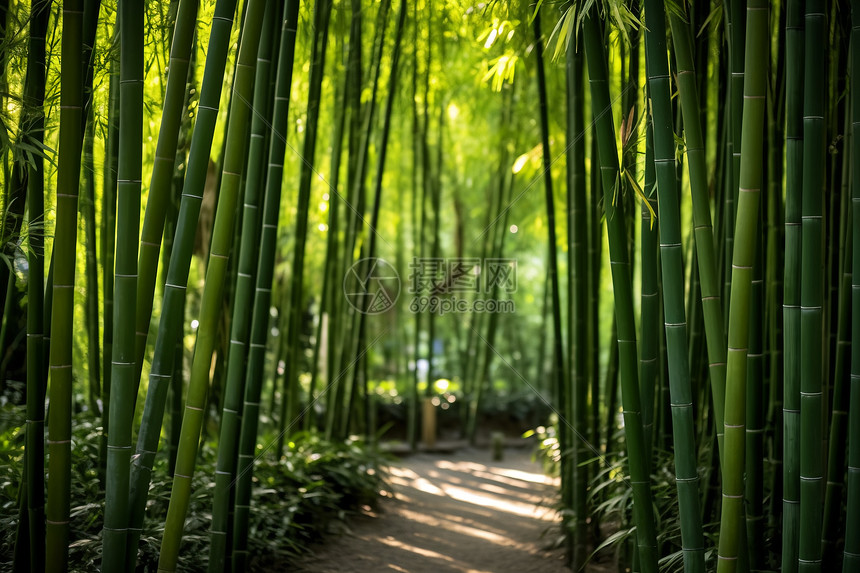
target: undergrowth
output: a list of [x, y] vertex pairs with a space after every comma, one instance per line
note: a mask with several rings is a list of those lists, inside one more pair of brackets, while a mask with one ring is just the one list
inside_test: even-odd
[[[258, 447], [259, 458], [255, 465], [249, 537], [250, 571], [266, 571], [285, 564], [308, 550], [311, 544], [333, 530], [349, 516], [376, 507], [376, 501], [390, 489], [384, 477], [384, 456], [356, 437], [340, 442], [327, 441], [318, 435], [303, 432], [293, 436], [280, 460]], [[90, 414], [80, 414], [73, 420], [70, 571], [89, 572], [98, 570], [101, 561], [104, 491], [95, 460], [99, 459], [100, 427], [95, 425]], [[7, 532], [0, 537], [0, 570], [11, 570], [19, 515], [19, 486], [22, 482], [24, 429], [12, 419], [18, 414], [7, 404], [0, 409], [0, 530]], [[190, 572], [206, 571], [208, 562], [209, 532], [217, 450], [214, 443], [208, 442], [201, 448], [192, 482], [192, 493], [179, 560], [179, 570]], [[141, 540], [137, 572], [157, 571], [158, 554], [173, 480], [167, 473], [167, 456], [160, 456], [155, 465]]]

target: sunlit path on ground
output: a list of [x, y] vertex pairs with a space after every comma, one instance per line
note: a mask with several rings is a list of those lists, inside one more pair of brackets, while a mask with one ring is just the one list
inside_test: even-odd
[[568, 571], [562, 564], [563, 550], [547, 548], [557, 534], [558, 516], [552, 506], [556, 499], [557, 481], [544, 475], [539, 464], [531, 461], [528, 451], [507, 449], [503, 462], [493, 462], [487, 450], [468, 450], [446, 455], [423, 454], [404, 459], [399, 466], [391, 468], [391, 480], [397, 499], [384, 501], [380, 513], [354, 521], [352, 531], [346, 535], [330, 539], [304, 560], [302, 570], [308, 573], [392, 571], [413, 573], [458, 572], [466, 573], [535, 572], [550, 573]]

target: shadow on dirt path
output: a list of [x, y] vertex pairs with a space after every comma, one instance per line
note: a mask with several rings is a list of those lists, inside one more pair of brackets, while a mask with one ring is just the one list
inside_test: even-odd
[[488, 451], [469, 449], [446, 455], [422, 454], [407, 458], [391, 469], [391, 481], [394, 486], [396, 499], [383, 501], [381, 513], [353, 521], [351, 532], [326, 541], [314, 554], [304, 558], [300, 570], [308, 573], [383, 572], [433, 573], [448, 572], [475, 573], [570, 573], [563, 565], [563, 551], [544, 549], [556, 537], [558, 516], [551, 506], [556, 501], [557, 482], [543, 474], [540, 465], [531, 461], [528, 451], [507, 449], [504, 461], [492, 462]]

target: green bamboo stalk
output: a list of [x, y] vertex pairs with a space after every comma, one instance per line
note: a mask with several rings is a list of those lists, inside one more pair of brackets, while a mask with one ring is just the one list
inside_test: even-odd
[[[418, 20], [418, 4], [416, 1], [413, 5], [413, 19], [411, 95], [411, 119], [412, 143], [410, 179], [413, 237], [412, 245], [413, 259], [416, 253], [420, 257], [424, 247], [424, 228], [423, 224], [425, 216], [423, 195], [419, 193], [417, 178], [421, 152], [419, 142], [421, 127], [418, 111], [418, 35], [419, 31]], [[415, 313], [415, 322], [413, 340], [413, 371], [408, 394], [407, 431], [406, 439], [412, 452], [416, 451], [418, 439], [418, 404], [419, 398], [418, 387], [419, 379], [418, 362], [420, 355], [419, 347], [422, 313]], [[471, 413], [474, 389], [469, 394], [467, 405], [467, 437]], [[476, 388], [474, 380], [467, 380], [466, 384]]]
[[85, 328], [87, 336], [88, 390], [89, 406], [94, 416], [100, 416], [101, 410], [99, 405], [100, 391], [100, 372], [101, 364], [99, 332], [98, 264], [96, 254], [96, 228], [94, 151], [94, 128], [92, 111], [90, 107], [83, 147], [82, 185], [83, 195], [79, 203], [81, 217], [84, 228], [86, 291], [85, 310]]
[[534, 13], [532, 22], [535, 39], [535, 54], [537, 66], [537, 79], [543, 167], [548, 235], [548, 276], [551, 292], [554, 370], [559, 380], [558, 385], [565, 393], [569, 391], [568, 374], [565, 366], [561, 320], [562, 313], [558, 277], [558, 265], [554, 197], [551, 170], [551, 158], [549, 144], [548, 102], [543, 57], [543, 42], [540, 23], [540, 10]]
[[678, 73], [678, 86], [684, 121], [684, 134], [693, 208], [693, 234], [695, 242], [708, 356], [710, 384], [718, 443], [722, 452], [726, 365], [725, 333], [717, 262], [711, 218], [705, 149], [699, 110], [699, 102], [693, 58], [691, 33], [688, 25], [675, 13], [670, 11], [669, 15]]
[[84, 307], [85, 329], [87, 334], [88, 394], [89, 408], [97, 416], [101, 410], [99, 405], [100, 391], [100, 371], [98, 285], [98, 271], [96, 254], [95, 207], [95, 175], [93, 151], [95, 136], [93, 129], [92, 101], [94, 68], [93, 63], [93, 47], [95, 42], [100, 4], [100, 0], [84, 0], [83, 44], [82, 59], [84, 85], [81, 135], [83, 139], [82, 176], [81, 188], [83, 192], [79, 205], [80, 213], [84, 230], [85, 272], [86, 296]]
[[597, 140], [599, 148], [600, 166], [606, 216], [618, 332], [618, 345], [626, 442], [634, 502], [634, 515], [637, 531], [637, 544], [643, 573], [657, 572], [657, 548], [645, 439], [642, 421], [638, 381], [636, 339], [626, 225], [620, 193], [620, 176], [607, 77], [607, 63], [604, 45], [594, 8], [591, 13], [584, 21], [584, 38]]
[[670, 80], [665, 39], [665, 17], [662, 4], [659, 0], [645, 0], [646, 64], [654, 143], [654, 158], [659, 208], [660, 256], [662, 268], [663, 302], [669, 373], [676, 480], [681, 527], [681, 538], [686, 572], [704, 571], [704, 540], [699, 502], [699, 480], [697, 470], [697, 450], [695, 437], [684, 295], [683, 248], [681, 240], [680, 203], [676, 181], [676, 168]]
[[784, 390], [783, 429], [784, 433], [783, 452], [783, 522], [782, 565], [784, 573], [797, 572], [798, 540], [800, 520], [799, 507], [800, 494], [799, 467], [800, 417], [800, 357], [801, 349], [800, 328], [801, 228], [801, 211], [803, 156], [803, 112], [804, 56], [803, 5], [800, 0], [792, 0], [787, 3], [786, 22], [786, 152], [785, 254], [783, 319], [784, 323]]
[[[445, 106], [441, 101], [437, 106], [439, 112], [437, 126], [436, 160], [435, 164], [431, 164], [429, 152], [425, 152], [424, 158], [428, 161], [422, 174], [425, 184], [430, 190], [431, 210], [433, 217], [431, 259], [441, 259], [440, 225], [442, 216], [441, 199], [442, 194], [441, 179], [444, 170], [443, 149]], [[428, 316], [427, 381], [425, 388], [425, 398], [430, 398], [435, 391], [433, 385], [437, 375], [436, 370], [438, 362], [435, 358], [435, 348], [437, 320], [436, 313], [431, 312]], [[428, 12], [428, 51], [432, 46], [433, 37], [430, 33], [432, 22], [432, 15]], [[425, 126], [429, 125], [428, 107], [429, 97], [425, 101]], [[427, 147], [427, 135], [428, 129], [424, 129], [424, 146]], [[428, 65], [428, 77], [431, 70]], [[439, 59], [444, 61], [444, 55]]]
[[52, 256], [55, 262], [52, 291], [50, 362], [50, 408], [48, 422], [49, 475], [46, 512], [46, 554], [52, 557], [46, 563], [46, 571], [66, 571], [68, 558], [71, 481], [72, 351], [75, 263], [75, 251], [77, 232], [77, 209], [82, 143], [81, 132], [83, 100], [83, 83], [81, 62], [83, 23], [83, 0], [68, 0], [62, 5], [63, 27], [61, 56], [64, 63], [61, 73], [60, 114], [60, 130], [55, 235]]
[[273, 2], [266, 2], [263, 31], [259, 42], [254, 90], [254, 110], [248, 154], [248, 167], [242, 211], [241, 234], [231, 326], [229, 351], [223, 401], [216, 467], [208, 568], [211, 573], [218, 573], [224, 570], [231, 561], [228, 539], [236, 470], [237, 443], [239, 438], [250, 320], [260, 234], [259, 213], [261, 189], [266, 185], [262, 173], [270, 118], [267, 112], [270, 98], [269, 79], [273, 47], [274, 23], [279, 23], [280, 17]]
[[[778, 7], [772, 16], [772, 36], [777, 37], [779, 48], [776, 52], [774, 88], [769, 91], [767, 131], [769, 141], [766, 214], [765, 309], [767, 324], [766, 366], [768, 400], [766, 415], [766, 438], [771, 443], [766, 451], [767, 463], [771, 468], [765, 489], [769, 494], [766, 526], [775, 531], [782, 516], [783, 478], [782, 463], [783, 441], [783, 341], [782, 321], [784, 249], [784, 200], [785, 106], [786, 69], [785, 30], [786, 9], [783, 5]], [[777, 558], [776, 552], [781, 551], [778, 545], [768, 552], [768, 558], [772, 561]]]
[[299, 4], [299, 0], [288, 0], [284, 13], [279, 51], [264, 204], [250, 335], [237, 467], [233, 533], [233, 569], [238, 573], [244, 571], [249, 555], [247, 542], [253, 465], [257, 435], [269, 316], [283, 173], [283, 168], [289, 117], [289, 108]]
[[254, 79], [255, 61], [259, 44], [265, 4], [262, 0], [251, 0], [248, 5], [240, 44], [233, 90], [234, 101], [231, 107], [222, 172], [222, 177], [199, 321], [198, 333], [179, 443], [174, 479], [159, 559], [159, 571], [175, 572], [190, 495], [191, 478], [193, 474], [206, 402], [212, 353], [215, 342], [215, 330], [221, 308], [229, 255], [246, 147], [245, 133], [250, 115]]
[[[836, 547], [841, 526], [841, 515], [843, 507], [844, 481], [846, 462], [846, 450], [845, 446], [848, 428], [848, 413], [850, 394], [849, 352], [851, 343], [850, 338], [850, 304], [852, 272], [850, 268], [854, 246], [847, 238], [847, 230], [851, 228], [851, 210], [848, 206], [850, 195], [848, 188], [848, 161], [843, 164], [845, 173], [842, 201], [845, 207], [841, 209], [842, 215], [842, 238], [841, 245], [845, 245], [839, 276], [837, 334], [833, 383], [833, 393], [827, 457], [827, 478], [823, 510], [822, 552], [825, 568], [831, 569], [837, 561]], [[846, 138], [846, 143], [853, 145], [854, 141]], [[845, 116], [850, 118], [850, 113]]]
[[731, 297], [729, 316], [724, 450], [722, 474], [723, 494], [718, 555], [718, 573], [732, 572], [737, 569], [741, 543], [744, 484], [746, 371], [749, 333], [749, 304], [758, 225], [759, 198], [762, 175], [763, 153], [764, 101], [769, 37], [767, 31], [767, 3], [763, 0], [752, 0], [748, 3], [745, 54], [744, 95], [739, 197], [732, 258]]
[[728, 253], [733, 253], [734, 237], [739, 198], [738, 194], [740, 171], [742, 136], [743, 89], [745, 60], [744, 45], [745, 31], [744, 0], [730, 0], [728, 8], [725, 12], [729, 45], [729, 86], [728, 90], [729, 100], [729, 124], [727, 170], [727, 183], [730, 185], [725, 196], [725, 246], [724, 297], [726, 301], [724, 311], [728, 313], [731, 293], [732, 268]]
[[[27, 183], [28, 223], [31, 230], [28, 237], [29, 249], [27, 253], [29, 272], [27, 287], [27, 397], [26, 440], [27, 511], [30, 558], [29, 564], [31, 573], [41, 573], [45, 568], [45, 478], [44, 413], [46, 378], [44, 363], [45, 345], [43, 336], [44, 270], [44, 234], [33, 230], [43, 223], [44, 201], [44, 158], [38, 157], [30, 164]], [[46, 50], [45, 39], [49, 21], [51, 0], [40, 0], [32, 4], [28, 45], [27, 75], [24, 102], [24, 132], [36, 146], [44, 142], [44, 111], [46, 64], [45, 59]]]
[[764, 425], [763, 387], [764, 383], [763, 351], [764, 333], [763, 267], [764, 263], [762, 227], [760, 223], [757, 235], [749, 311], [749, 339], [746, 392], [745, 469], [745, 502], [746, 528], [751, 570], [762, 570], [765, 566], [764, 526], [763, 517], [763, 475], [764, 445], [763, 441]]
[[[658, 345], [660, 332], [660, 304], [658, 286], [658, 238], [659, 220], [650, 213], [657, 211], [656, 182], [656, 174], [654, 161], [653, 132], [649, 118], [646, 128], [646, 146], [644, 180], [644, 193], [651, 208], [643, 204], [641, 210], [640, 262], [641, 266], [640, 325], [641, 333], [640, 340], [639, 379], [642, 407], [646, 449], [650, 452], [653, 439], [655, 391], [659, 384]], [[614, 412], [610, 412], [610, 417], [614, 417]]]
[[[166, 212], [170, 200], [173, 174], [176, 162], [180, 128], [185, 114], [184, 104], [199, 0], [181, 0], [178, 5], [169, 57], [169, 66], [158, 139], [154, 157], [144, 220], [141, 231], [138, 267], [139, 274], [137, 290], [135, 348], [135, 389], [139, 388], [141, 374], [146, 352], [147, 338], [150, 327], [157, 272]], [[138, 393], [136, 389], [134, 396], [136, 401]]]
[[132, 424], [136, 391], [134, 357], [134, 318], [137, 284], [137, 255], [141, 190], [143, 102], [143, 82], [144, 10], [142, 2], [123, 3], [118, 15], [120, 30], [120, 61], [119, 154], [117, 196], [117, 229], [114, 283], [115, 302], [113, 320], [114, 343], [112, 347], [112, 385], [108, 434], [102, 572], [125, 571], [129, 516], [129, 480], [131, 455]]
[[[332, 342], [333, 333], [332, 324], [339, 307], [339, 300], [337, 287], [339, 267], [338, 241], [340, 232], [339, 195], [340, 168], [343, 148], [343, 136], [346, 113], [344, 99], [345, 83], [335, 96], [335, 116], [333, 128], [329, 183], [332, 191], [328, 195], [328, 225], [323, 280], [313, 356], [311, 364], [311, 376], [308, 395], [311, 402], [317, 399], [317, 384], [320, 373], [319, 365], [324, 335], [326, 340], [326, 373], [325, 378], [328, 385], [324, 393], [326, 397], [326, 408], [334, 407], [333, 400], [335, 393], [330, 391], [337, 351]], [[324, 431], [329, 437], [332, 429], [330, 425], [331, 418], [327, 409], [323, 425], [316, 418], [315, 409], [311, 408], [305, 421], [305, 430], [315, 427]]]
[[[843, 563], [843, 573], [848, 573], [860, 569], [860, 442], [857, 438], [860, 434], [860, 223], [860, 177], [856, 170], [860, 162], [860, 145], [858, 139], [860, 120], [860, 76], [855, 72], [851, 77], [850, 93], [851, 97], [852, 127], [851, 135], [852, 139], [851, 152], [854, 169], [852, 174], [851, 205], [853, 220], [851, 241], [853, 245], [852, 251], [851, 346], [851, 381], [849, 411], [848, 469], [846, 483], [847, 495], [845, 541]], [[852, 0], [851, 5], [852, 20], [851, 53], [853, 70], [860, 70], [860, 0]]]
[[[209, 41], [196, 122], [193, 132], [172, 252], [164, 290], [161, 313], [145, 403], [131, 472], [128, 561], [127, 569], [131, 569], [136, 558], [139, 535], [142, 527], [151, 473], [160, 436], [169, 381], [172, 380], [176, 343], [182, 340], [186, 287], [197, 225], [219, 105], [234, 13], [236, 8], [236, 0], [220, 0], [216, 5]], [[188, 18], [195, 19], [195, 12], [186, 12]]]
[[[343, 200], [340, 194], [340, 176], [343, 153], [343, 144], [347, 113], [346, 102], [347, 83], [350, 76], [348, 72], [344, 74], [344, 81], [336, 98], [337, 117], [335, 121], [330, 166], [331, 178], [330, 182], [332, 190], [329, 200], [329, 234], [327, 239], [326, 272], [324, 293], [328, 292], [327, 303], [320, 308], [320, 317], [327, 312], [326, 335], [326, 377], [324, 435], [328, 441], [335, 432], [338, 378], [335, 373], [340, 351], [336, 343], [338, 336], [338, 319], [341, 315], [343, 301], [338, 288], [341, 273], [339, 239], [342, 232], [341, 225], [340, 204]], [[323, 322], [321, 317], [316, 344], [321, 345]], [[313, 391], [315, 382], [312, 376], [311, 387]], [[314, 360], [315, 366], [319, 355]]]
[[[573, 418], [577, 427], [584, 428], [587, 424], [588, 372], [588, 335], [587, 238], [588, 226], [584, 128], [585, 123], [583, 59], [580, 40], [570, 39], [566, 53], [567, 121], [566, 125], [568, 226], [568, 284], [570, 368], [572, 374], [573, 404]], [[577, 439], [572, 462], [576, 469], [571, 486], [574, 515], [574, 524], [571, 565], [576, 571], [582, 567], [587, 556], [586, 550], [587, 488], [587, 469], [583, 463], [588, 457], [584, 444]]]
[[[10, 154], [5, 148], [2, 153], [2, 173], [4, 185], [0, 195], [0, 203], [3, 207], [0, 213], [0, 226], [4, 237], [17, 236], [20, 231], [23, 218], [26, 193], [25, 171], [10, 163]], [[14, 314], [17, 309], [17, 290], [15, 286], [15, 274], [9, 264], [1, 264], [0, 269], [0, 347], [7, 349], [7, 336], [9, 329], [17, 320]], [[0, 4], [0, 94], [0, 104], [5, 108], [9, 99], [8, 73], [9, 63], [9, 39], [11, 35], [7, 33], [9, 1], [3, 0]], [[5, 390], [6, 374], [3, 362], [0, 362], [0, 388]]]
[[[107, 438], [106, 431], [109, 426], [111, 378], [111, 368], [113, 337], [113, 307], [114, 303], [113, 284], [116, 230], [116, 199], [119, 127], [118, 117], [120, 96], [119, 92], [118, 63], [115, 58], [110, 61], [108, 116], [108, 127], [105, 145], [105, 159], [102, 198], [102, 211], [101, 248], [103, 296], [103, 317], [111, 317], [103, 322], [102, 365], [103, 378], [102, 383], [102, 424], [103, 430], [100, 442], [99, 472], [103, 484], [107, 454]], [[118, 43], [118, 26], [115, 30], [112, 40], [114, 44]], [[115, 48], [114, 53], [120, 51]]]
[[800, 316], [800, 508], [798, 571], [821, 571], [821, 545], [824, 455], [822, 421], [824, 403], [822, 391], [823, 377], [822, 332], [824, 322], [823, 309], [823, 240], [824, 224], [822, 216], [826, 138], [824, 121], [825, 67], [822, 63], [825, 57], [826, 27], [823, 1], [809, 0], [805, 6], [805, 29], [803, 113], [803, 169], [802, 222]]
[[[542, 160], [547, 220], [547, 251], [548, 265], [547, 278], [551, 304], [550, 314], [552, 322], [553, 374], [557, 394], [555, 402], [562, 413], [558, 426], [559, 445], [562, 452], [561, 474], [566, 481], [571, 476], [575, 481], [576, 469], [576, 456], [570, 454], [579, 444], [578, 440], [574, 443], [572, 430], [566, 420], [571, 420], [574, 388], [570, 387], [568, 370], [566, 366], [561, 320], [562, 311], [559, 288], [555, 204], [551, 167], [552, 163], [549, 145], [548, 100], [543, 55], [543, 39], [541, 29], [541, 14], [538, 8], [532, 17], [532, 24], [535, 41], [535, 48]], [[489, 351], [493, 343], [498, 315], [494, 313], [489, 317], [488, 332], [488, 350], [484, 363], [484, 375], [479, 379], [482, 383], [488, 373], [492, 356]], [[572, 490], [568, 487], [565, 501], [569, 508], [573, 503]], [[575, 533], [568, 530], [569, 519], [565, 519], [563, 525], [567, 537]], [[576, 553], [578, 559], [582, 558], [581, 546]], [[506, 230], [497, 226], [503, 238]], [[504, 211], [506, 216], [510, 209]]]
[[[850, 349], [851, 293], [853, 244], [849, 236], [853, 223], [851, 205], [851, 154], [854, 141], [851, 137], [851, 103], [850, 98], [845, 101], [844, 108], [837, 105], [833, 115], [839, 115], [844, 109], [843, 125], [845, 136], [841, 161], [838, 166], [840, 173], [836, 175], [837, 161], [832, 162], [832, 173], [828, 180], [839, 183], [838, 201], [834, 190], [831, 211], [833, 225], [830, 243], [836, 272], [833, 276], [830, 303], [831, 308], [836, 307], [836, 328], [831, 333], [831, 340], [835, 343], [834, 358], [830, 427], [827, 443], [827, 476], [823, 512], [822, 551], [824, 569], [832, 570], [839, 559], [838, 545], [844, 524], [841, 519], [843, 509], [847, 447], [848, 413], [850, 398]], [[848, 77], [853, 71], [849, 50], [846, 61], [836, 57], [831, 59], [831, 77], [833, 82], [838, 81], [837, 66], [844, 62], [848, 65]], [[839, 225], [834, 223], [838, 217]]]
[[[197, 39], [195, 33], [186, 83], [186, 93], [184, 109], [189, 111], [184, 116], [181, 123], [176, 163], [182, 167], [174, 170], [171, 185], [171, 198], [165, 218], [165, 227], [161, 258], [162, 278], [161, 288], [163, 293], [170, 266], [170, 258], [173, 248], [180, 203], [184, 185], [185, 165], [193, 130], [193, 114], [189, 112], [193, 109], [197, 94], [195, 76], [197, 45]], [[168, 396], [169, 412], [169, 424], [165, 433], [167, 441], [164, 447], [168, 460], [167, 472], [172, 478], [174, 471], [181, 425], [183, 401], [185, 349], [184, 343], [185, 329], [185, 301], [176, 312], [182, 319], [180, 328], [181, 334], [177, 336], [174, 349], [173, 370], [169, 384]]]

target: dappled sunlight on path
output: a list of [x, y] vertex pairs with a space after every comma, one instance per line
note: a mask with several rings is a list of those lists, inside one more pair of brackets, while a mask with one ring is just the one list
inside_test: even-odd
[[397, 499], [383, 502], [382, 513], [355, 521], [351, 533], [327, 540], [314, 555], [303, 559], [302, 570], [310, 573], [392, 571], [414, 573], [457, 572], [462, 573], [546, 572], [551, 573], [569, 571], [562, 564], [563, 551], [544, 549], [556, 537], [558, 517], [552, 506], [556, 499], [557, 481], [544, 475], [539, 465], [531, 461], [527, 450], [507, 450], [504, 462], [492, 462], [488, 451], [467, 450], [445, 456], [424, 454], [407, 458], [391, 470], [390, 478]]

